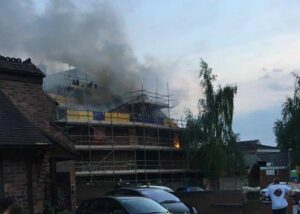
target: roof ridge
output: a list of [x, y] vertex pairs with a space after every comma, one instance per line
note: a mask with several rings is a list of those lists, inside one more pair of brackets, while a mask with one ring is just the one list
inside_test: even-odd
[[20, 72], [33, 74], [43, 76], [41, 77], [45, 77], [45, 74], [37, 67], [32, 63], [31, 58], [28, 58], [22, 61], [22, 59], [21, 58], [9, 57], [5, 57], [1, 55], [0, 56], [0, 67], [2, 70], [2, 72], [8, 71], [6, 70], [12, 71], [16, 71]]

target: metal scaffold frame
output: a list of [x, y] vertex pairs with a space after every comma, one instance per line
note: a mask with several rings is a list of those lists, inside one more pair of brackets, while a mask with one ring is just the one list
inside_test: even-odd
[[[178, 169], [187, 169], [186, 164], [188, 163], [183, 163], [184, 167], [180, 167], [178, 163], [173, 159], [173, 155], [177, 148], [172, 148], [174, 145], [174, 132], [177, 132], [182, 126], [178, 126], [176, 122], [171, 118], [169, 85], [167, 83], [167, 95], [159, 94], [156, 88], [155, 93], [147, 91], [142, 86], [142, 90], [130, 91], [124, 95], [128, 98], [127, 103], [131, 108], [130, 118], [132, 118], [131, 124], [132, 136], [139, 141], [138, 145], [143, 146], [143, 160], [140, 160], [138, 156], [138, 150], [142, 147], [130, 147], [130, 151], [134, 152], [133, 168], [130, 164], [130, 171], [134, 172], [136, 184], [142, 180], [137, 176], [141, 172], [139, 166], [142, 162], [144, 166], [144, 182], [150, 181], [149, 180], [148, 174], [155, 171], [153, 168], [157, 169], [155, 174], [158, 174], [158, 180], [162, 181], [163, 176], [161, 175], [168, 173], [171, 177], [172, 183], [174, 180], [174, 173], [180, 172]], [[76, 123], [76, 121], [69, 121], [66, 114], [64, 123], [66, 132], [77, 139], [82, 138], [78, 142], [84, 142], [83, 145], [89, 144], [87, 148], [89, 160], [88, 170], [89, 172], [89, 182], [94, 183], [95, 170], [100, 169], [100, 165], [104, 165], [111, 170], [114, 182], [117, 182], [120, 176], [116, 172], [119, 167], [120, 170], [120, 161], [116, 160], [116, 152], [120, 150], [120, 146], [115, 145], [115, 140], [125, 136], [118, 136], [118, 134], [114, 134], [114, 130], [118, 123], [114, 120], [112, 113], [110, 120], [103, 122], [110, 130], [110, 136], [105, 136], [106, 144], [111, 146], [111, 150], [103, 157], [101, 161], [96, 161], [93, 157], [94, 150], [96, 151], [94, 143], [92, 139], [95, 128], [100, 126], [99, 123], [96, 123], [87, 116], [85, 121], [80, 121], [80, 123]], [[150, 104], [156, 108], [154, 118], [152, 129], [156, 128], [156, 137], [151, 137], [147, 136], [147, 130], [149, 129], [149, 125], [146, 121], [150, 121], [146, 106]], [[68, 129], [80, 124], [84, 124], [87, 129], [87, 136], [84, 136], [81, 132], [78, 136], [70, 134]], [[167, 172], [163, 167], [162, 152], [167, 152], [169, 152], [170, 160], [168, 164], [175, 169]], [[149, 142], [153, 142], [156, 141], [157, 146], [154, 150], [150, 150], [157, 153], [157, 161], [148, 158]], [[161, 124], [161, 120], [158, 109], [163, 108], [167, 109], [167, 115], [163, 124]], [[65, 110], [72, 109], [72, 103], [68, 103], [68, 99], [67, 88], [65, 88]], [[64, 79], [65, 82], [68, 87], [72, 87], [72, 77], [70, 71]], [[85, 79], [79, 79], [79, 81], [84, 81], [82, 85], [88, 85], [87, 72]], [[140, 105], [142, 114], [140, 114], [134, 110], [138, 104]], [[168, 131], [168, 137], [161, 135], [162, 130]], [[137, 134], [137, 128], [142, 128], [142, 136]], [[77, 169], [80, 169], [81, 162], [76, 162]], [[112, 157], [112, 161], [107, 161], [108, 157]], [[165, 146], [161, 143], [169, 141]], [[183, 177], [186, 177], [184, 170], [183, 171]], [[90, 111], [89, 106], [87, 106], [87, 111]], [[153, 163], [159, 163], [155, 167]], [[130, 160], [125, 164], [129, 165]], [[127, 124], [121, 124], [124, 126]]]

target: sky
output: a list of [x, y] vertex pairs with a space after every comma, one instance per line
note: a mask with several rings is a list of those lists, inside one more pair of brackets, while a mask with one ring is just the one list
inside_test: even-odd
[[[34, 28], [42, 27], [41, 31], [51, 32], [51, 22], [47, 22], [50, 28], [42, 28], [45, 21], [51, 19], [51, 15], [62, 13], [67, 8], [66, 13], [72, 13], [80, 11], [85, 23], [85, 34], [93, 34], [97, 24], [90, 22], [88, 14], [92, 14], [93, 21], [105, 22], [90, 40], [107, 33], [107, 25], [112, 24], [114, 31], [109, 31], [109, 37], [114, 37], [113, 41], [126, 50], [122, 56], [127, 59], [117, 63], [132, 62], [128, 68], [138, 68], [135, 72], [140, 70], [152, 72], [160, 78], [160, 90], [166, 89], [168, 83], [170, 91], [180, 95], [176, 97], [176, 106], [172, 110], [174, 117], [180, 117], [187, 107], [197, 114], [197, 102], [201, 95], [198, 76], [200, 59], [204, 59], [218, 76], [218, 84], [222, 85], [231, 84], [236, 85], [238, 89], [235, 99], [234, 124], [234, 131], [240, 134], [240, 140], [259, 139], [263, 144], [276, 145], [273, 130], [274, 122], [280, 118], [281, 106], [287, 97], [293, 94], [294, 81], [291, 73], [300, 73], [300, 18], [299, 13], [300, 1], [258, 0], [245, 1], [233, 0], [170, 0], [158, 1], [150, 0], [125, 0], [103, 1], [89, 0], [85, 1], [75, 0], [60, 1], [56, 0], [25, 0], [32, 4], [32, 12], [23, 16], [37, 17], [42, 17], [39, 25], [35, 25]], [[21, 49], [15, 48], [20, 52], [12, 52], [6, 51], [0, 40], [0, 46], [5, 54], [32, 55], [36, 63], [42, 62], [47, 64], [58, 59], [52, 56], [57, 52], [51, 49], [54, 43], [43, 48], [45, 53], [49, 50], [52, 54], [40, 54], [39, 50], [26, 47]], [[69, 22], [73, 28], [82, 30], [80, 21], [73, 23], [71, 14]], [[62, 25], [59, 32], [69, 31], [68, 25]], [[80, 20], [82, 16], [74, 14], [74, 20]], [[101, 41], [113, 42], [104, 36]], [[64, 39], [55, 49], [64, 46]], [[67, 54], [62, 53], [57, 55], [63, 57]], [[56, 10], [49, 11], [51, 5]], [[63, 5], [56, 2], [68, 2]], [[73, 48], [71, 43], [67, 48]], [[76, 43], [74, 48], [80, 48]], [[74, 39], [74, 44], [79, 41]], [[39, 42], [42, 47], [44, 42]], [[71, 11], [68, 7], [74, 7]]]

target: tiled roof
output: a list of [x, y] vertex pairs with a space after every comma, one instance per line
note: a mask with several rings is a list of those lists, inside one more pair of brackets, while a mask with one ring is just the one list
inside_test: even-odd
[[[75, 154], [75, 150], [73, 140], [54, 124], [50, 120], [51, 112], [49, 112], [51, 104], [57, 105], [57, 103], [46, 94], [42, 89], [42, 87], [35, 87], [42, 83], [42, 79], [46, 75], [32, 63], [30, 58], [23, 61], [20, 59], [0, 56], [0, 80], [6, 83], [0, 86], [2, 92], [7, 98], [13, 107], [18, 111], [20, 115], [36, 128], [38, 133], [50, 142], [66, 150], [70, 153]], [[0, 129], [5, 126], [5, 122], [1, 121]], [[16, 84], [20, 82], [28, 82], [28, 85]], [[12, 117], [12, 121], [18, 121], [17, 119], [15, 120]], [[25, 91], [25, 87], [27, 87]]]
[[260, 161], [262, 160], [255, 154], [245, 154], [244, 157], [245, 165], [246, 167], [250, 167]]
[[244, 155], [245, 163], [246, 167], [250, 167], [250, 166], [259, 162], [271, 163], [271, 166], [288, 166], [289, 162], [292, 163], [295, 159], [295, 157], [293, 153], [290, 153], [290, 161], [289, 159], [289, 155], [287, 151], [285, 152], [277, 152], [271, 153], [269, 152], [265, 153], [247, 154]]
[[275, 149], [273, 150], [277, 149], [277, 147], [265, 145], [262, 145], [259, 140], [250, 140], [248, 141], [239, 141], [237, 144], [240, 150], [245, 152], [246, 151], [251, 151], [261, 149]]
[[0, 145], [19, 146], [47, 145], [53, 144], [46, 136], [41, 133], [40, 129], [26, 119], [22, 114], [11, 102], [4, 93], [0, 91]]
[[272, 163], [272, 166], [287, 166], [288, 164], [288, 153], [286, 152], [279, 152], [277, 153], [258, 153], [257, 156], [262, 160], [260, 161], [264, 161], [268, 163]]

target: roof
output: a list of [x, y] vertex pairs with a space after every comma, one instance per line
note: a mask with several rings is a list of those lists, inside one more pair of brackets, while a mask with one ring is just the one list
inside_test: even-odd
[[255, 164], [260, 161], [262, 160], [255, 154], [245, 154], [244, 156], [245, 166], [248, 167], [249, 167]]
[[3, 57], [5, 56], [0, 55], [0, 64], [1, 72], [9, 72], [11, 75], [11, 73], [20, 74], [23, 76], [29, 76], [44, 77], [45, 75], [43, 72], [32, 63], [31, 64], [31, 59], [29, 58], [23, 61], [21, 59], [17, 58]]
[[245, 163], [246, 167], [249, 167], [259, 162], [262, 162], [271, 163], [271, 166], [288, 166], [290, 161], [290, 164], [295, 159], [295, 157], [291, 152], [290, 155], [290, 160], [289, 159], [289, 155], [287, 151], [282, 151], [284, 152], [277, 152], [269, 153], [271, 152], [262, 153], [250, 154], [246, 154], [244, 155]]
[[[12, 112], [10, 116], [11, 120], [14, 125], [10, 124], [12, 129], [16, 132], [11, 131], [9, 137], [13, 140], [15, 133], [22, 133], [19, 126], [23, 124], [19, 121], [25, 122], [25, 125], [29, 127], [29, 124], [31, 124], [30, 128], [24, 136], [28, 135], [28, 139], [31, 139], [33, 133], [39, 133], [39, 137], [46, 139], [50, 142], [62, 148], [70, 153], [74, 154], [75, 150], [72, 139], [53, 123], [49, 120], [51, 112], [44, 108], [52, 104], [58, 105], [54, 100], [49, 98], [49, 97], [42, 89], [42, 87], [28, 87], [28, 90], [24, 91], [22, 84], [18, 84], [14, 89], [13, 87], [14, 93], [8, 93], [12, 89], [8, 87], [1, 88], [2, 92], [2, 99], [5, 99], [6, 103], [10, 103], [9, 105], [18, 112], [19, 112], [15, 119]], [[23, 61], [20, 59], [0, 56], [0, 80], [11, 82], [27, 82], [35, 84], [42, 84], [43, 78], [46, 75], [31, 62], [30, 58]], [[1, 120], [1, 125], [0, 130], [2, 128], [8, 129], [8, 127], [5, 128], [5, 122]], [[45, 112], [45, 114], [37, 114], [37, 112]], [[2, 102], [0, 102], [1, 107], [2, 109]], [[19, 99], [20, 95], [23, 99]], [[45, 105], [40, 105], [41, 102]], [[0, 140], [3, 143], [4, 139]], [[5, 110], [7, 111], [7, 106]]]
[[257, 139], [256, 140], [240, 141], [237, 144], [240, 150], [241, 151], [245, 152], [249, 151], [266, 150], [276, 150], [279, 148], [272, 146], [260, 144], [262, 143]]
[[22, 115], [19, 111], [3, 92], [0, 91], [0, 145], [22, 146], [43, 145], [49, 145], [53, 143], [45, 136], [41, 132], [38, 127], [37, 127]]
[[288, 164], [288, 153], [286, 152], [279, 152], [277, 153], [258, 153], [257, 156], [262, 160], [260, 161], [265, 161], [267, 163], [272, 163], [272, 166], [287, 166]]

